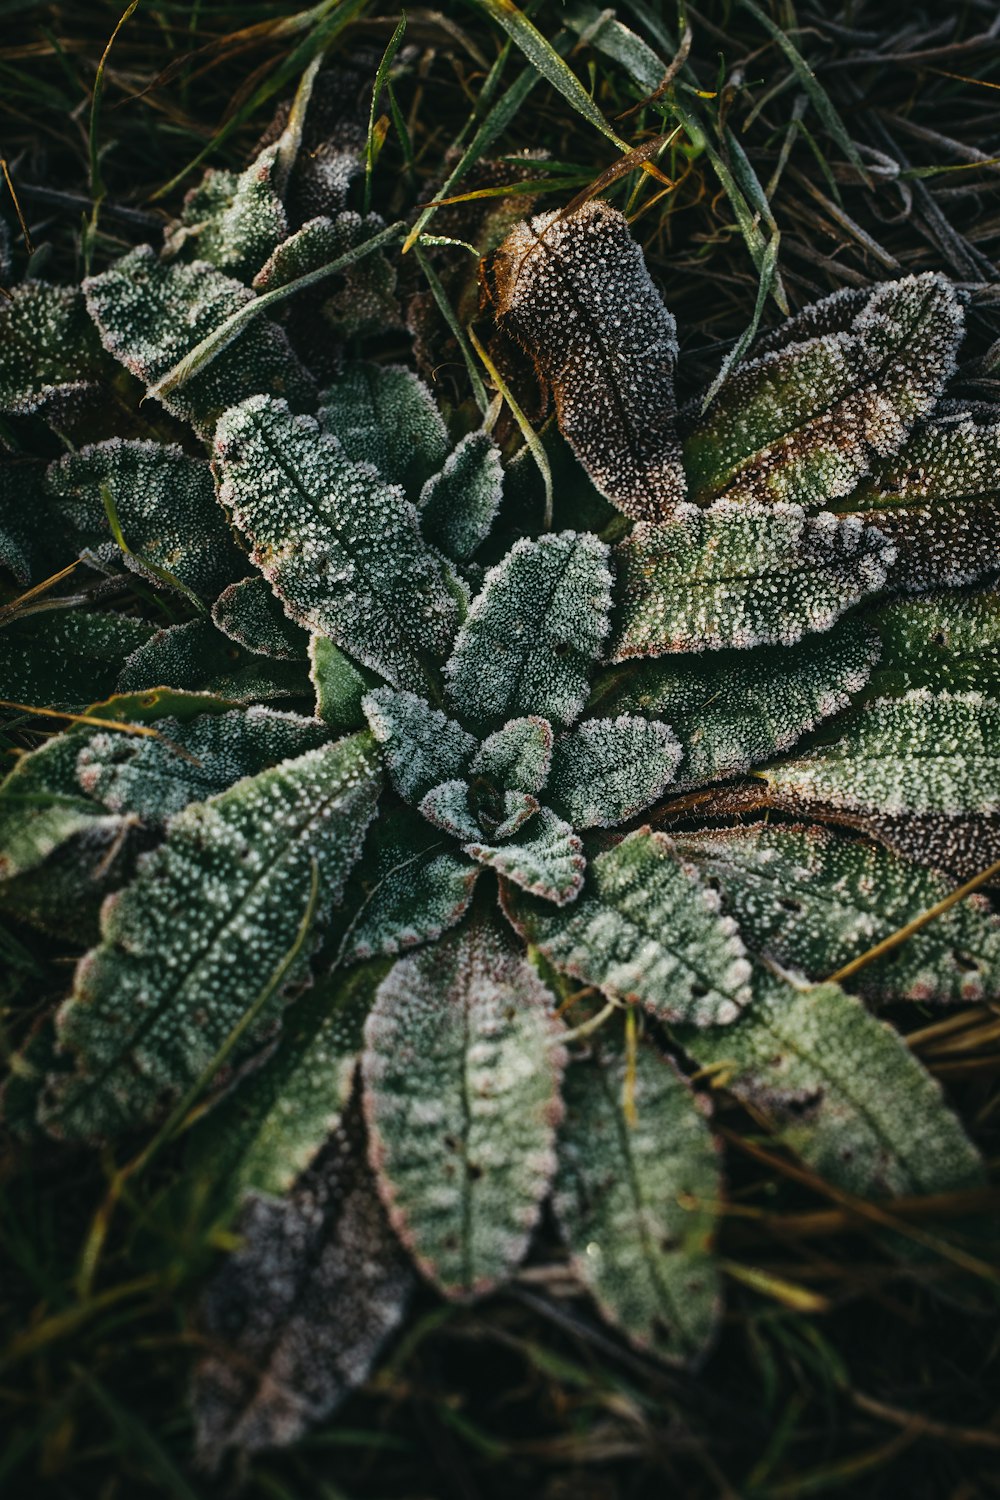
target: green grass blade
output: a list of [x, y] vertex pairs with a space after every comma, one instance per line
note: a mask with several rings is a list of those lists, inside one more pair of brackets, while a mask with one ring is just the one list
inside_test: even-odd
[[366, 218], [370, 210], [373, 172], [379, 149], [375, 141], [376, 118], [379, 99], [387, 84], [389, 72], [406, 30], [405, 13], [401, 18], [388, 44], [377, 68], [373, 85], [365, 153], [365, 168], [363, 214]]

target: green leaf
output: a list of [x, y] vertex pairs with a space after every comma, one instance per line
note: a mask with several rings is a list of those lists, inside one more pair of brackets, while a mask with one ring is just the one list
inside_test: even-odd
[[[622, 1049], [611, 1046], [596, 1047], [589, 1058], [571, 1061], [564, 1084], [566, 1116], [559, 1139], [559, 1165], [553, 1197], [556, 1218], [571, 1252], [573, 1268], [591, 1292], [604, 1316], [640, 1349], [648, 1349], [673, 1362], [686, 1362], [704, 1353], [721, 1311], [720, 1279], [710, 1246], [722, 1189], [719, 1158], [700, 1100], [676, 1069], [644, 1044], [636, 1052], [633, 1075]], [[623, 1108], [627, 1088], [631, 1102], [631, 1114]]]
[[436, 660], [448, 651], [458, 623], [460, 586], [420, 536], [415, 508], [396, 487], [384, 483], [367, 464], [355, 464], [311, 418], [292, 416], [285, 403], [259, 395], [226, 412], [216, 434], [216, 458], [222, 482], [220, 496], [238, 528], [253, 543], [252, 560], [260, 568], [294, 620], [326, 635], [355, 658], [399, 687], [422, 685], [433, 678]]
[[403, 799], [414, 804], [440, 782], [462, 776], [476, 745], [475, 740], [458, 723], [411, 692], [397, 692], [389, 688], [379, 688], [367, 694], [361, 703], [371, 730], [380, 745], [393, 786]]
[[320, 315], [332, 333], [345, 341], [401, 327], [401, 315], [396, 293], [397, 274], [395, 267], [380, 250], [354, 258], [352, 253], [360, 250], [385, 229], [385, 221], [377, 214], [360, 215], [348, 210], [330, 219], [322, 216], [311, 220], [279, 246], [253, 282], [256, 289], [264, 294], [295, 282], [298, 278], [323, 273], [323, 268], [350, 254], [352, 258], [343, 270], [344, 286], [330, 295], [322, 305]]
[[574, 904], [563, 909], [504, 890], [504, 910], [524, 940], [535, 945], [559, 969], [623, 1003], [639, 1003], [662, 1020], [686, 1020], [698, 1026], [730, 1025], [750, 1000], [750, 967], [733, 918], [721, 914], [718, 895], [700, 879], [693, 865], [684, 862], [667, 836], [640, 828], [610, 850], [590, 858], [585, 888]]
[[418, 808], [422, 816], [435, 827], [450, 834], [463, 842], [481, 840], [484, 834], [477, 817], [470, 804], [470, 788], [467, 781], [458, 778], [445, 781], [431, 788], [421, 799]]
[[337, 1406], [367, 1377], [383, 1344], [402, 1319], [416, 1279], [388, 1224], [365, 1160], [363, 1125], [355, 1105], [286, 1199], [252, 1195], [236, 1225], [242, 1247], [228, 1259], [207, 1291], [202, 1318], [209, 1350], [195, 1372], [194, 1395], [197, 1446], [203, 1465], [214, 1468], [230, 1446], [248, 1455], [289, 1444]]
[[[477, 840], [466, 843], [463, 851], [480, 863], [491, 866], [497, 873], [528, 893], [561, 907], [576, 900], [583, 885], [586, 862], [582, 842], [569, 825], [544, 807], [507, 841], [493, 845]], [[504, 829], [498, 828], [495, 837], [503, 837]]]
[[756, 980], [753, 1006], [735, 1027], [678, 1033], [678, 1041], [700, 1066], [715, 1070], [715, 1082], [767, 1117], [779, 1138], [824, 1179], [858, 1196], [873, 1197], [950, 1192], [981, 1185], [983, 1173], [978, 1154], [942, 1095], [940, 1085], [922, 1067], [893, 1028], [872, 1018], [858, 1001], [833, 984], [809, 987], [761, 973]]
[[207, 620], [196, 620], [155, 632], [128, 657], [117, 679], [118, 692], [139, 694], [168, 685], [176, 689], [214, 694], [235, 704], [288, 699], [311, 699], [310, 682], [303, 662], [268, 659], [242, 649]]
[[859, 711], [843, 729], [839, 739], [797, 758], [766, 767], [760, 774], [771, 792], [799, 806], [814, 803], [857, 812], [961, 814], [1000, 812], [1000, 702], [975, 693], [936, 693], [920, 688], [898, 698], [878, 700]]
[[48, 610], [13, 620], [0, 631], [0, 698], [34, 707], [77, 711], [83, 709], [96, 698], [106, 696], [113, 690], [126, 659], [155, 635], [154, 627], [141, 620], [114, 613], [90, 612], [74, 608], [62, 610]]
[[[107, 271], [84, 282], [87, 305], [105, 348], [150, 388], [157, 385], [179, 361], [224, 324], [234, 312], [255, 300], [247, 287], [202, 262], [168, 264], [157, 259], [150, 246], [142, 246], [122, 258]], [[293, 352], [282, 329], [260, 317], [211, 362], [172, 392], [156, 396], [171, 413], [191, 423], [201, 436], [210, 437], [221, 412], [262, 389], [301, 405], [314, 399], [313, 381]]]
[[787, 750], [824, 719], [850, 705], [852, 695], [865, 687], [879, 654], [878, 638], [871, 628], [851, 618], [837, 623], [827, 635], [810, 637], [794, 646], [751, 652], [734, 651], [637, 661], [608, 671], [597, 684], [589, 707], [602, 714], [635, 713], [663, 718], [677, 737], [683, 752], [676, 771], [677, 782], [691, 784], [743, 773], [775, 754]]
[[603, 201], [593, 200], [570, 216], [551, 211], [516, 227], [501, 246], [492, 268], [495, 307], [501, 327], [515, 336], [532, 354], [543, 382], [554, 392], [560, 429], [600, 492], [629, 517], [654, 521], [670, 517], [686, 490], [675, 418], [674, 369], [678, 351], [675, 322], [653, 284], [624, 215]]
[[537, 714], [566, 726], [578, 716], [586, 697], [588, 677], [609, 629], [610, 583], [607, 548], [593, 535], [568, 532], [517, 541], [502, 562], [487, 572], [483, 588], [460, 630], [446, 673], [448, 699], [462, 714], [485, 729], [516, 716]]
[[548, 721], [536, 715], [512, 720], [486, 738], [475, 752], [470, 765], [470, 772], [473, 777], [484, 777], [491, 785], [504, 790], [515, 790], [533, 794], [542, 791], [547, 781], [551, 764], [554, 739], [552, 728]]
[[319, 414], [320, 426], [338, 441], [349, 458], [358, 463], [372, 463], [386, 481], [401, 484], [414, 499], [424, 486], [440, 469], [449, 454], [446, 428], [428, 387], [411, 371], [401, 365], [347, 364], [342, 375], [322, 393]]
[[[943, 900], [953, 890], [952, 882], [877, 845], [840, 838], [822, 827], [757, 826], [689, 834], [677, 838], [678, 848], [719, 889], [725, 910], [733, 915], [748, 946], [817, 981], [826, 978]], [[967, 1004], [1000, 997], [1000, 921], [984, 898], [975, 894], [948, 909], [885, 956], [867, 964], [852, 981], [864, 995], [877, 999]]]
[[364, 1024], [387, 964], [367, 964], [346, 977], [336, 972], [316, 984], [288, 1011], [276, 1052], [192, 1131], [185, 1167], [194, 1197], [204, 1197], [215, 1213], [233, 1208], [250, 1193], [277, 1197], [290, 1191], [299, 1175], [310, 1168], [330, 1135], [341, 1126], [351, 1097], [363, 1040]]
[[309, 638], [310, 677], [315, 691], [317, 716], [334, 729], [342, 731], [364, 728], [366, 721], [362, 705], [365, 696], [379, 681], [378, 676], [357, 665], [326, 637], [315, 632]]
[[468, 560], [490, 533], [501, 502], [503, 487], [503, 473], [499, 448], [485, 431], [476, 431], [466, 435], [448, 458], [442, 470], [427, 480], [422, 490], [419, 503], [421, 527], [425, 536], [448, 556], [459, 562]]
[[841, 614], [883, 586], [894, 550], [875, 527], [864, 526], [856, 517], [837, 518], [827, 513], [807, 519], [798, 506], [737, 505], [723, 500], [706, 512], [687, 505], [680, 507], [674, 520], [655, 526], [640, 522], [615, 549], [617, 619], [611, 650], [612, 660], [677, 652], [793, 644], [808, 632], [827, 630]]
[[282, 660], [304, 660], [308, 657], [309, 636], [289, 619], [264, 578], [254, 576], [232, 583], [221, 592], [212, 608], [212, 621], [225, 635], [250, 652]]
[[419, 1267], [447, 1296], [481, 1295], [509, 1277], [522, 1259], [556, 1167], [555, 1128], [560, 1117], [559, 1086], [564, 1060], [550, 994], [533, 970], [497, 930], [475, 921], [420, 953], [398, 961], [381, 985], [366, 1027], [362, 1070], [371, 1159], [390, 1220]]
[[19, 459], [15, 461], [0, 461], [0, 569], [6, 570], [21, 587], [41, 581], [73, 560], [72, 542], [59, 525], [59, 517], [54, 515], [43, 483], [45, 464], [36, 461]]
[[[308, 977], [309, 960], [360, 852], [366, 828], [374, 813], [381, 778], [370, 737], [362, 734], [319, 749], [242, 782], [210, 801], [188, 807], [171, 821], [166, 842], [145, 859], [135, 880], [102, 911], [102, 943], [80, 962], [72, 995], [57, 1015], [60, 1044], [74, 1055], [75, 1071], [56, 1080], [43, 1112], [47, 1127], [69, 1138], [101, 1138], [146, 1124], [196, 1082], [274, 974], [282, 980], [237, 1048], [236, 1060], [247, 1056], [276, 1025], [288, 987]], [[284, 966], [309, 903], [314, 868], [319, 880], [316, 914], [305, 945], [286, 972]]]
[[77, 761], [84, 741], [78, 734], [57, 735], [31, 753], [22, 755], [0, 785], [0, 881], [6, 882], [44, 864], [55, 851], [79, 835], [87, 835], [96, 866], [112, 838], [120, 832], [121, 820], [115, 813], [84, 792], [76, 778]]
[[676, 737], [667, 725], [633, 715], [622, 715], [616, 718], [590, 719], [579, 724], [570, 733], [556, 741], [549, 785], [550, 795], [576, 828], [611, 827], [626, 821], [657, 800], [672, 781], [682, 752]]
[[900, 448], [916, 419], [930, 412], [956, 366], [956, 353], [964, 331], [962, 303], [952, 283], [936, 272], [875, 286], [860, 311], [855, 296], [836, 294], [828, 302], [827, 332], [766, 354], [737, 369], [724, 383], [713, 404], [685, 440], [684, 461], [693, 500], [704, 505], [723, 497], [735, 502], [793, 502], [817, 510], [846, 495], [869, 470], [875, 455], [891, 455]]
[[872, 620], [882, 640], [882, 658], [869, 690], [871, 694], [894, 694], [917, 687], [956, 692], [975, 690], [992, 697], [1000, 697], [1000, 593], [994, 588], [973, 594], [938, 594], [915, 599], [896, 599], [883, 606]]
[[420, 816], [409, 809], [399, 809], [382, 816], [370, 831], [363, 859], [345, 901], [349, 909], [358, 906], [349, 928], [344, 960], [350, 962], [381, 955], [393, 955], [439, 936], [458, 922], [469, 907], [481, 868], [459, 852]]
[[[164, 571], [201, 597], [211, 598], [246, 570], [245, 561], [234, 542], [217, 500], [208, 464], [188, 456], [178, 447], [149, 442], [112, 439], [67, 455], [50, 466], [45, 478], [53, 509], [66, 520], [79, 548], [96, 549], [101, 559], [125, 564], [160, 585]], [[123, 553], [112, 538], [103, 492], [109, 491], [128, 551]], [[149, 563], [158, 573], [142, 566]]]
[[113, 368], [88, 317], [83, 298], [77, 287], [51, 285], [40, 281], [27, 281], [13, 288], [0, 302], [0, 410], [25, 415], [44, 410], [47, 405], [74, 397], [94, 382], [106, 381]]
[[201, 183], [186, 195], [179, 219], [168, 224], [164, 232], [164, 256], [169, 260], [191, 245], [199, 261], [206, 262], [239, 279], [249, 281], [288, 233], [288, 223], [276, 181], [281, 149], [280, 140], [266, 147], [243, 173], [208, 168]]

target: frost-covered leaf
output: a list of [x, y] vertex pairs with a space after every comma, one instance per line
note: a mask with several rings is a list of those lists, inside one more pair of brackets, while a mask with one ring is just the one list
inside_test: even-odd
[[179, 218], [165, 228], [163, 254], [170, 259], [191, 243], [198, 258], [241, 280], [249, 280], [288, 233], [288, 223], [275, 179], [281, 144], [277, 142], [266, 147], [243, 173], [208, 168], [201, 182], [187, 194]]
[[489, 534], [500, 505], [503, 489], [503, 472], [499, 448], [485, 431], [476, 431], [466, 435], [448, 458], [442, 470], [427, 481], [420, 495], [421, 525], [424, 535], [450, 557], [460, 562], [468, 560]]
[[459, 584], [420, 536], [415, 509], [398, 488], [384, 483], [368, 465], [352, 463], [341, 447], [310, 418], [293, 416], [285, 403], [258, 395], [225, 413], [216, 433], [216, 455], [222, 483], [220, 498], [253, 546], [252, 556], [294, 620], [326, 635], [359, 661], [401, 687], [423, 684], [433, 673], [435, 660], [447, 653], [459, 620]]
[[[333, 218], [315, 217], [278, 246], [254, 279], [254, 288], [261, 292], [272, 290], [335, 261], [370, 240], [387, 226], [381, 216], [373, 213], [364, 218], [352, 211], [345, 211]], [[344, 285], [321, 303], [320, 316], [339, 339], [353, 339], [400, 326], [400, 308], [395, 294], [397, 277], [394, 265], [381, 251], [375, 251], [343, 270]]]
[[856, 517], [835, 517], [828, 512], [808, 519], [798, 506], [735, 505], [723, 500], [706, 512], [684, 505], [673, 520], [657, 526], [640, 523], [615, 549], [617, 621], [612, 646], [612, 659], [677, 652], [793, 644], [808, 632], [828, 630], [841, 614], [883, 586], [894, 549], [874, 527], [866, 526]]
[[604, 201], [593, 200], [570, 216], [549, 212], [517, 226], [500, 247], [493, 265], [495, 307], [501, 325], [531, 352], [543, 382], [554, 391], [560, 429], [602, 494], [629, 516], [647, 520], [665, 519], [686, 494], [677, 432], [673, 377], [678, 350], [674, 317], [665, 309], [623, 215]]
[[19, 758], [0, 785], [0, 881], [5, 882], [39, 867], [60, 847], [83, 833], [91, 836], [95, 865], [106, 845], [120, 830], [120, 820], [112, 811], [83, 791], [76, 779], [77, 759], [85, 739], [75, 733], [56, 735], [36, 750]]
[[[244, 285], [203, 262], [169, 264], [158, 259], [150, 246], [142, 246], [117, 261], [109, 270], [84, 282], [87, 304], [105, 348], [150, 388], [221, 324], [254, 296]], [[169, 411], [194, 425], [199, 434], [209, 437], [223, 410], [262, 390], [300, 405], [311, 401], [315, 394], [312, 380], [293, 352], [282, 329], [263, 318], [257, 318], [204, 369], [160, 400]]]
[[330, 1135], [341, 1125], [350, 1102], [363, 1041], [363, 1030], [377, 987], [389, 968], [385, 962], [362, 965], [346, 976], [337, 971], [316, 983], [287, 1012], [279, 1043], [273, 1055], [225, 1098], [191, 1134], [185, 1166], [192, 1194], [208, 1200], [213, 1216], [227, 1213], [250, 1193], [278, 1196], [291, 1191], [297, 1177], [311, 1166]]
[[209, 693], [237, 704], [288, 699], [311, 699], [311, 686], [304, 662], [268, 659], [243, 649], [206, 619], [199, 619], [151, 633], [130, 654], [116, 681], [119, 693], [140, 693], [164, 686], [195, 692]]
[[576, 828], [611, 827], [626, 821], [657, 800], [672, 780], [683, 751], [670, 726], [634, 715], [622, 715], [616, 718], [589, 719], [577, 725], [571, 732], [556, 741], [549, 784], [550, 795]]
[[882, 657], [869, 692], [889, 695], [917, 687], [956, 692], [975, 690], [1000, 698], [1000, 592], [993, 588], [972, 594], [936, 594], [914, 599], [896, 599], [883, 606], [872, 620], [882, 640]]
[[702, 882], [693, 864], [683, 862], [669, 838], [642, 828], [610, 850], [590, 858], [585, 888], [574, 904], [561, 909], [510, 890], [504, 891], [504, 907], [516, 930], [558, 968], [588, 984], [598, 985], [613, 1000], [640, 1003], [662, 1020], [685, 1020], [699, 1026], [733, 1023], [750, 1000], [750, 965], [733, 919], [722, 914], [718, 894]]
[[484, 833], [470, 804], [470, 788], [467, 781], [460, 779], [451, 779], [433, 787], [421, 798], [418, 810], [425, 819], [436, 827], [463, 841], [483, 839]]
[[104, 353], [78, 288], [27, 280], [0, 300], [0, 410], [23, 415], [41, 410], [49, 402], [79, 393], [92, 382], [105, 380], [114, 368]]
[[888, 1196], [948, 1192], [981, 1185], [982, 1169], [978, 1154], [942, 1095], [940, 1085], [922, 1067], [896, 1031], [870, 1016], [861, 1003], [832, 984], [805, 988], [760, 971], [756, 979], [753, 1005], [737, 1025], [720, 1030], [682, 1030], [677, 1039], [700, 1066], [713, 1068], [715, 1082], [769, 1117], [780, 1138], [823, 1178], [859, 1196]]
[[548, 721], [536, 715], [512, 720], [484, 740], [472, 758], [469, 771], [473, 777], [484, 777], [491, 784], [505, 790], [516, 790], [534, 794], [542, 790], [546, 783], [551, 763], [554, 738], [552, 728]]
[[635, 713], [662, 718], [679, 739], [683, 753], [676, 772], [677, 782], [694, 783], [746, 772], [780, 751], [784, 751], [824, 719], [848, 706], [852, 695], [865, 687], [879, 654], [879, 639], [871, 628], [853, 618], [838, 622], [828, 634], [811, 637], [791, 647], [755, 651], [672, 656], [633, 662], [609, 671], [597, 686], [590, 707], [603, 714]]
[[87, 707], [89, 703], [112, 692], [126, 659], [155, 635], [154, 627], [141, 620], [116, 613], [74, 609], [48, 610], [11, 621], [0, 630], [0, 698], [36, 707], [47, 707], [76, 711]]
[[[289, 985], [307, 978], [309, 960], [357, 858], [376, 803], [381, 778], [371, 738], [362, 734], [316, 750], [245, 780], [210, 801], [189, 806], [171, 821], [166, 841], [143, 861], [136, 879], [103, 909], [101, 944], [80, 961], [72, 995], [57, 1015], [60, 1044], [74, 1054], [75, 1070], [57, 1080], [44, 1108], [45, 1123], [56, 1133], [73, 1138], [101, 1138], [147, 1123], [198, 1079], [259, 995], [267, 996], [261, 1010], [237, 1046], [234, 1058], [246, 1057], [276, 1023]], [[296, 949], [297, 935], [310, 906], [314, 870], [319, 883], [314, 913], [305, 940]]]
[[339, 441], [348, 457], [356, 462], [373, 464], [385, 480], [402, 485], [415, 500], [428, 480], [438, 472], [447, 459], [449, 445], [445, 426], [429, 389], [412, 371], [402, 366], [361, 363], [347, 364], [342, 375], [322, 393], [319, 411], [320, 426]]
[[503, 794], [502, 804], [497, 808], [492, 798], [485, 799], [489, 804], [484, 810], [484, 798], [476, 795], [477, 789], [473, 787], [473, 797], [481, 823], [491, 838], [501, 841], [510, 838], [542, 809], [533, 794], [515, 790], [506, 790]]
[[487, 573], [482, 591], [471, 606], [446, 669], [448, 699], [462, 714], [483, 727], [498, 725], [513, 717], [538, 714], [565, 726], [573, 722], [585, 702], [589, 672], [600, 653], [609, 628], [611, 582], [607, 547], [593, 535], [568, 532], [517, 541], [503, 561]]
[[280, 762], [319, 747], [329, 739], [329, 730], [318, 721], [260, 706], [200, 715], [186, 723], [167, 717], [157, 720], [157, 738], [132, 736], [116, 730], [86, 736], [76, 760], [76, 780], [82, 791], [111, 812], [135, 814], [145, 820], [164, 821], [192, 802], [215, 796], [244, 776], [252, 776]]
[[816, 510], [848, 494], [867, 472], [876, 456], [896, 453], [916, 419], [930, 412], [956, 365], [955, 356], [964, 331], [962, 303], [953, 285], [936, 272], [875, 286], [859, 311], [855, 299], [829, 300], [830, 326], [823, 334], [779, 348], [741, 367], [727, 378], [712, 405], [685, 440], [684, 459], [692, 500], [706, 505], [723, 496], [735, 502], [792, 502]]
[[[725, 909], [734, 916], [746, 943], [816, 981], [826, 978], [944, 899], [953, 890], [953, 883], [879, 846], [838, 837], [822, 827], [756, 826], [679, 836], [678, 847], [720, 891]], [[851, 982], [864, 994], [880, 1000], [913, 1000], [955, 1004], [1000, 997], [1000, 921], [983, 897], [974, 895], [948, 909], [885, 956], [866, 965]]]
[[12, 461], [0, 460], [0, 569], [12, 575], [15, 582], [23, 587], [41, 581], [73, 560], [73, 546], [71, 538], [59, 524], [59, 517], [54, 514], [44, 486], [45, 464], [19, 458]]
[[856, 713], [835, 742], [818, 748], [797, 759], [787, 760], [765, 768], [761, 774], [773, 794], [794, 804], [820, 803], [838, 809], [891, 814], [932, 814], [995, 813], [1000, 811], [1000, 702], [976, 693], [936, 693], [920, 688], [897, 698], [878, 700]]
[[363, 728], [366, 721], [362, 705], [365, 695], [380, 682], [378, 677], [353, 661], [324, 635], [314, 633], [309, 637], [308, 654], [310, 665], [310, 679], [314, 687], [316, 702], [315, 714], [334, 729], [345, 730]]
[[[634, 1344], [675, 1362], [689, 1361], [705, 1352], [721, 1309], [720, 1276], [710, 1248], [721, 1190], [719, 1156], [699, 1099], [672, 1064], [660, 1058], [650, 1046], [639, 1045], [632, 1073], [622, 1049], [601, 1045], [587, 1059], [571, 1060], [564, 1083], [566, 1115], [559, 1138], [559, 1164], [553, 1197], [555, 1215], [571, 1253], [573, 1266], [604, 1314]], [[624, 1105], [627, 1089], [633, 1107], [627, 1116]]]
[[403, 1317], [415, 1280], [402, 1249], [390, 1229], [366, 1164], [362, 1122], [355, 1106], [286, 1199], [252, 1195], [235, 1227], [242, 1243], [207, 1289], [202, 1318], [209, 1351], [196, 1370], [194, 1393], [197, 1445], [205, 1465], [215, 1468], [228, 1447], [251, 1453], [290, 1444], [310, 1425], [328, 1414], [367, 1377], [384, 1343]]
[[966, 584], [999, 570], [994, 541], [1000, 516], [1000, 427], [995, 408], [986, 420], [961, 409], [938, 414], [917, 427], [897, 455], [877, 463], [870, 478], [835, 508], [860, 512], [894, 541], [898, 557], [889, 574], [890, 585], [909, 591]]
[[[199, 595], [213, 599], [225, 585], [246, 572], [245, 560], [235, 544], [217, 500], [208, 464], [185, 454], [179, 447], [148, 442], [112, 439], [67, 455], [50, 466], [45, 478], [53, 510], [65, 519], [79, 547], [98, 549], [101, 557], [113, 561], [121, 560], [162, 588], [162, 569]], [[123, 555], [113, 537], [104, 499], [105, 490], [111, 498], [128, 551]], [[161, 573], [152, 573], [142, 565], [146, 562]]]
[[433, 787], [441, 782], [462, 777], [476, 746], [475, 740], [458, 723], [411, 692], [398, 692], [388, 688], [379, 688], [365, 695], [362, 706], [373, 734], [380, 745], [391, 780], [399, 795], [409, 802], [417, 802]]
[[409, 808], [383, 815], [370, 831], [363, 858], [346, 899], [347, 908], [356, 910], [351, 920], [344, 960], [349, 962], [384, 954], [391, 955], [437, 937], [460, 920], [471, 902], [480, 867], [455, 849], [449, 840]]
[[582, 888], [586, 863], [582, 842], [569, 825], [546, 808], [541, 808], [535, 816], [507, 841], [493, 845], [479, 840], [465, 844], [465, 852], [480, 863], [491, 866], [497, 873], [528, 893], [561, 907], [574, 901]]
[[507, 938], [483, 921], [474, 921], [430, 948], [398, 962], [381, 985], [366, 1027], [362, 1070], [371, 1159], [392, 1224], [422, 1270], [448, 1296], [466, 1296], [484, 1293], [507, 1278], [521, 1261], [556, 1167], [555, 1130], [560, 1118], [559, 1083], [565, 1059], [549, 991]]
[[212, 620], [220, 631], [250, 652], [283, 660], [305, 660], [308, 654], [309, 638], [307, 633], [290, 621], [265, 580], [255, 576], [228, 585], [217, 598], [212, 608]]

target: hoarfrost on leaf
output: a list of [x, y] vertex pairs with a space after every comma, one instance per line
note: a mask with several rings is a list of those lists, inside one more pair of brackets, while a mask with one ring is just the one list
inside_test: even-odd
[[589, 719], [578, 724], [573, 730], [556, 741], [548, 794], [577, 828], [610, 827], [626, 821], [658, 800], [672, 780], [682, 752], [679, 742], [669, 726], [634, 715], [622, 715], [614, 719]]

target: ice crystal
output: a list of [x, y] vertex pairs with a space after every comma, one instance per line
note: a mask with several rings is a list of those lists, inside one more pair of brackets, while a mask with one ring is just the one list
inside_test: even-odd
[[258, 575], [230, 584], [221, 592], [212, 607], [212, 622], [227, 636], [250, 652], [283, 660], [304, 660], [307, 656], [309, 641], [308, 634], [289, 620], [265, 580]]

